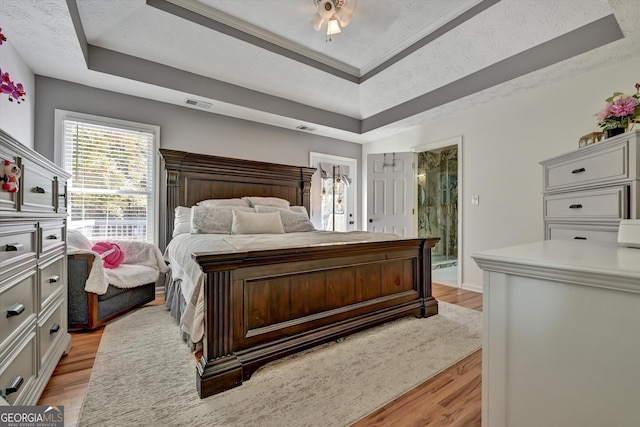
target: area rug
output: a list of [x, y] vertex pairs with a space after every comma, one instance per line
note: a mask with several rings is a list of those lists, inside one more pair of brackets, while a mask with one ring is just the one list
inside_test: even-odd
[[477, 350], [481, 347], [482, 313], [446, 303], [440, 302], [438, 315], [426, 319], [404, 318], [350, 336], [340, 342], [333, 342], [269, 364], [261, 368], [240, 387], [203, 399], [199, 398], [196, 389], [196, 371], [194, 357], [178, 335], [178, 327], [163, 306], [145, 307], [106, 326], [98, 351], [79, 422], [79, 426], [267, 426], [347, 426], [389, 402]]

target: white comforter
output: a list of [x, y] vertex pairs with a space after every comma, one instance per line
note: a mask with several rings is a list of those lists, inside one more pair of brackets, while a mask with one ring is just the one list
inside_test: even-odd
[[380, 241], [400, 239], [396, 234], [363, 232], [364, 231], [344, 232], [312, 231], [304, 232], [280, 234], [240, 235], [218, 234], [181, 234], [172, 239], [165, 252], [165, 258], [170, 264], [173, 280], [181, 280], [181, 289], [187, 305], [181, 320], [181, 329], [189, 334], [193, 342], [198, 342], [202, 339], [204, 332], [204, 275], [198, 264], [191, 259], [191, 254], [200, 252], [211, 253], [229, 253], [293, 247], [306, 247], [344, 243], [350, 243]]

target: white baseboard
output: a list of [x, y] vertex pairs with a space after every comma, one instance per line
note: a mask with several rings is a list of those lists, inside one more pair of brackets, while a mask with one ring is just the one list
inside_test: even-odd
[[484, 286], [475, 284], [467, 283], [462, 283], [461, 288], [467, 290], [482, 293], [483, 291], [483, 287]]

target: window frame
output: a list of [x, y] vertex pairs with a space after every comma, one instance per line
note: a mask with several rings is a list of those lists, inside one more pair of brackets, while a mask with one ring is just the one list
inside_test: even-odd
[[[152, 220], [152, 226], [147, 228], [151, 232], [147, 231], [147, 242], [157, 245], [159, 240], [159, 212], [157, 208], [159, 205], [159, 163], [158, 150], [160, 138], [160, 126], [88, 114], [65, 110], [55, 109], [55, 116], [54, 157], [54, 162], [64, 169], [65, 165], [65, 151], [64, 120], [74, 120], [82, 122], [130, 130], [148, 132], [153, 134], [151, 151], [152, 179], [150, 210], [147, 214]], [[71, 215], [70, 208], [68, 214]]]

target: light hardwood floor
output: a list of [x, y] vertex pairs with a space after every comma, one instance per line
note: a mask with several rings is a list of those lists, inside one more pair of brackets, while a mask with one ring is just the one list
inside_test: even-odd
[[[378, 426], [480, 426], [481, 396], [481, 352], [480, 350], [356, 423], [351, 427]], [[55, 405], [64, 406], [65, 426], [76, 426], [88, 386], [96, 354], [103, 332], [102, 327], [93, 331], [72, 333], [72, 344], [69, 354], [61, 359], [37, 405]], [[433, 283], [433, 293], [436, 299], [476, 310], [482, 310], [482, 294]], [[160, 293], [150, 305], [164, 304], [164, 295]]]

